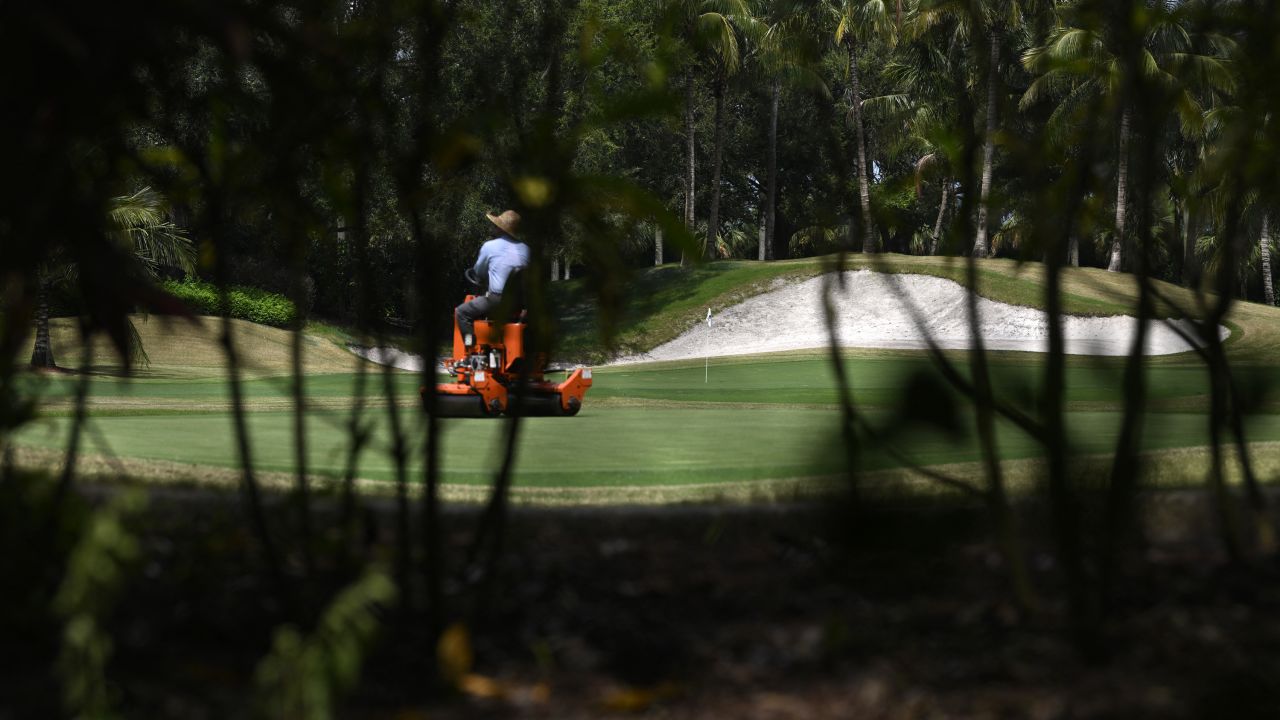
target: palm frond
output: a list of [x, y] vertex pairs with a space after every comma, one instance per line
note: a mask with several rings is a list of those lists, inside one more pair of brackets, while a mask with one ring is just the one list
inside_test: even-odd
[[1047, 127], [1051, 138], [1060, 145], [1067, 144], [1079, 139], [1071, 136], [1073, 132], [1090, 132], [1095, 121], [1091, 118], [1084, 116], [1085, 111], [1093, 104], [1089, 101], [1097, 99], [1099, 88], [1098, 83], [1079, 83], [1057, 105], [1047, 121]]
[[195, 264], [195, 248], [183, 229], [168, 220], [163, 198], [148, 186], [132, 194], [114, 198], [109, 206], [107, 232], [125, 249], [129, 251], [137, 258], [148, 273], [155, 276], [162, 267], [175, 267], [187, 272], [193, 271]]
[[796, 256], [826, 254], [839, 248], [843, 226], [833, 226], [814, 225], [797, 230], [788, 240], [790, 255]]
[[927, 154], [919, 158], [915, 164], [915, 194], [917, 198], [921, 197], [924, 172], [931, 167], [940, 166], [945, 160], [946, 157], [935, 151]]
[[1168, 62], [1173, 68], [1174, 74], [1187, 79], [1191, 83], [1229, 94], [1236, 91], [1236, 74], [1227, 60], [1196, 53], [1169, 53]]
[[909, 111], [913, 109], [914, 104], [910, 95], [903, 93], [884, 95], [862, 99], [861, 108], [873, 112], [879, 112], [887, 114], [897, 112]]
[[733, 75], [737, 70], [740, 63], [740, 53], [737, 33], [729, 16], [718, 13], [705, 13], [698, 17], [698, 27], [704, 42], [708, 45], [728, 74]]

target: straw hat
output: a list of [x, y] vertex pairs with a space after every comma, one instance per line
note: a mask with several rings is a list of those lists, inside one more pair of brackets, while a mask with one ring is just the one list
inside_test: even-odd
[[486, 212], [486, 217], [497, 227], [509, 235], [514, 238], [518, 237], [518, 230], [521, 219], [520, 215], [514, 210], [507, 210], [496, 216]]

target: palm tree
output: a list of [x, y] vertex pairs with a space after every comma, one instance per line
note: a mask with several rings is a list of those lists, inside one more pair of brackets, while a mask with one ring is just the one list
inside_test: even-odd
[[[696, 82], [700, 54], [707, 53], [711, 56], [714, 69], [717, 95], [717, 156], [713, 190], [714, 213], [718, 216], [719, 206], [719, 154], [722, 143], [720, 124], [722, 110], [723, 76], [737, 70], [739, 53], [733, 18], [749, 16], [744, 0], [671, 0], [671, 9], [678, 14], [682, 35], [691, 52], [686, 60], [684, 75], [686, 163], [684, 180], [685, 190], [684, 223], [691, 234], [695, 231], [696, 217], [696, 148], [695, 125]], [[712, 218], [718, 225], [718, 217]]]
[[768, 137], [766, 190], [763, 208], [764, 231], [760, 238], [759, 260], [773, 260], [774, 254], [777, 196], [777, 130], [782, 88], [786, 84], [810, 87], [828, 97], [831, 93], [814, 69], [817, 53], [815, 18], [811, 13], [812, 8], [800, 3], [776, 2], [760, 2], [752, 26], [755, 39], [757, 68], [767, 80], [770, 88], [770, 113]]
[[953, 61], [944, 48], [932, 43], [911, 43], [900, 47], [894, 58], [884, 68], [884, 76], [897, 92], [863, 100], [862, 105], [868, 114], [880, 115], [890, 120], [887, 125], [904, 129], [898, 140], [903, 152], [916, 156], [915, 171], [916, 198], [921, 197], [923, 182], [927, 176], [936, 177], [941, 195], [933, 228], [924, 251], [932, 255], [939, 251], [945, 214], [952, 198], [954, 171], [950, 139], [954, 134], [951, 125], [960, 114], [945, 80], [953, 71]]
[[56, 368], [56, 363], [52, 349], [49, 331], [49, 297], [54, 280], [54, 266], [46, 263], [38, 271], [38, 282], [36, 314], [36, 335], [30, 363], [31, 367], [46, 368]]
[[[1165, 3], [1147, 0], [1141, 4], [1143, 12], [1132, 12], [1128, 3], [1102, 18], [1093, 8], [1078, 4], [1066, 5], [1045, 44], [1024, 52], [1023, 65], [1038, 76], [1029, 86], [1020, 103], [1025, 108], [1052, 94], [1058, 103], [1050, 117], [1050, 130], [1061, 136], [1068, 119], [1077, 118], [1078, 110], [1100, 99], [1118, 116], [1117, 135], [1115, 215], [1107, 270], [1114, 272], [1122, 270], [1124, 237], [1127, 230], [1130, 151], [1134, 109], [1132, 83], [1137, 82], [1169, 93], [1172, 105], [1178, 109], [1184, 132], [1195, 132], [1202, 124], [1202, 113], [1191, 78], [1213, 89], [1228, 89], [1232, 82], [1231, 75], [1219, 58], [1194, 52], [1193, 36], [1182, 26], [1182, 8], [1169, 9]], [[1130, 40], [1139, 37], [1140, 44]]]
[[714, 124], [711, 192], [709, 218], [703, 250], [707, 259], [714, 257], [720, 229], [721, 174], [723, 161], [724, 134], [723, 129], [724, 97], [728, 79], [738, 71], [741, 66], [740, 25], [754, 23], [749, 10], [743, 0], [733, 0], [724, 3], [727, 12], [707, 12], [700, 16], [699, 22], [704, 44], [712, 66], [714, 108]]
[[978, 208], [973, 255], [981, 258], [989, 253], [988, 229], [994, 171], [995, 140], [999, 130], [999, 113], [1003, 63], [1006, 47], [1025, 34], [1029, 21], [1043, 4], [1038, 0], [921, 0], [912, 21], [913, 33], [918, 35], [943, 27], [948, 28], [952, 36], [946, 42], [971, 46], [976, 61], [979, 52], [985, 51], [985, 77], [981, 85], [985, 87], [984, 134]]
[[[1222, 163], [1220, 145], [1233, 134], [1235, 128], [1244, 125], [1243, 109], [1236, 105], [1224, 103], [1205, 112], [1202, 139], [1202, 154], [1205, 166]], [[1259, 217], [1258, 224], [1259, 230], [1257, 251], [1265, 303], [1274, 306], [1276, 301], [1271, 264], [1271, 241], [1270, 208], [1264, 193], [1254, 190], [1243, 194], [1244, 206], [1250, 213]], [[1196, 249], [1200, 254], [1211, 259], [1211, 263], [1216, 266], [1218, 256], [1222, 249], [1215, 233], [1200, 239]], [[1254, 146], [1267, 147], [1272, 115], [1268, 113], [1255, 119], [1256, 127], [1252, 140]], [[1230, 196], [1231, 185], [1215, 181], [1211, 195], [1219, 209], [1218, 225], [1226, 224], [1221, 211], [1228, 203], [1221, 198]], [[1246, 267], [1253, 265], [1250, 258], [1244, 258]]]
[[[109, 203], [105, 232], [109, 240], [133, 255], [145, 277], [156, 279], [163, 268], [174, 267], [190, 272], [194, 269], [195, 249], [184, 230], [168, 220], [163, 198], [148, 186], [132, 194], [113, 198]], [[42, 268], [40, 273], [36, 321], [36, 337], [31, 360], [32, 367], [55, 368], [56, 364], [50, 341], [49, 328], [49, 295], [55, 283], [73, 278], [78, 270], [72, 265], [54, 261]], [[134, 331], [135, 350], [142, 350], [136, 342], [137, 335]]]
[[[1274, 281], [1271, 276], [1271, 235], [1270, 214], [1259, 192], [1253, 191], [1240, 192], [1232, 183], [1225, 183], [1215, 187], [1207, 199], [1206, 213], [1211, 217], [1211, 230], [1195, 238], [1194, 251], [1205, 273], [1216, 277], [1225, 270], [1234, 274], [1233, 283], [1241, 299], [1246, 299], [1247, 280], [1256, 260], [1259, 265], [1265, 303], [1275, 305]], [[1229, 250], [1221, 230], [1228, 225], [1227, 213], [1237, 211], [1241, 220], [1241, 227], [1257, 231], [1257, 245], [1238, 244]], [[1240, 201], [1239, 207], [1233, 206], [1232, 201], [1236, 196]], [[1225, 267], [1229, 257], [1234, 267]]]
[[986, 72], [986, 107], [981, 179], [976, 235], [972, 253], [978, 257], [987, 255], [989, 248], [987, 238], [987, 218], [990, 201], [990, 189], [993, 175], [994, 145], [997, 123], [1000, 45], [1005, 33], [988, 11], [995, 5], [995, 1], [969, 3], [952, 0], [921, 0], [912, 21], [913, 35], [921, 35], [945, 26], [952, 33], [945, 43], [963, 46], [972, 42], [975, 37], [985, 33], [987, 37], [989, 56]]
[[1259, 243], [1259, 251], [1264, 293], [1264, 299], [1267, 305], [1275, 306], [1276, 302], [1272, 273], [1270, 248], [1271, 244], [1269, 219], [1269, 213], [1263, 211]]
[[[937, 255], [941, 246], [942, 231], [946, 210], [950, 201], [950, 194], [952, 182], [947, 169], [938, 170], [941, 193], [935, 222], [930, 238], [927, 254]], [[918, 199], [921, 193], [921, 181], [924, 175], [930, 168], [946, 166], [946, 156], [935, 149], [917, 160], [916, 165], [916, 195]]]
[[[885, 40], [891, 48], [896, 41], [897, 25], [891, 17], [888, 4], [883, 0], [836, 0], [829, 8], [836, 22], [834, 37], [835, 44], [844, 48], [847, 55], [847, 77], [846, 98], [849, 108], [849, 120], [855, 131], [856, 172], [863, 234], [862, 249], [864, 253], [876, 252], [870, 207], [869, 174], [862, 111], [863, 102], [857, 66], [858, 47], [873, 39]], [[902, 13], [901, 0], [895, 3], [896, 18], [900, 20]]]

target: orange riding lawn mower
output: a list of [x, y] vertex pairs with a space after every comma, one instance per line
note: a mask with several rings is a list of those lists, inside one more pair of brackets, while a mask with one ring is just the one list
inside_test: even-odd
[[[586, 392], [592, 385], [592, 370], [582, 366], [570, 368], [548, 365], [545, 352], [527, 356], [524, 343], [527, 319], [521, 303], [513, 303], [511, 318], [506, 324], [484, 319], [475, 321], [471, 346], [466, 345], [454, 314], [452, 356], [441, 369], [453, 375], [454, 381], [438, 383], [434, 389], [435, 415], [439, 417], [463, 417], [482, 418], [519, 413], [526, 417], [549, 416], [574, 416], [579, 412]], [[565, 380], [557, 382], [546, 379], [548, 373], [568, 373]], [[473, 284], [480, 285], [469, 269], [465, 277]], [[464, 302], [470, 302], [476, 295], [467, 295]], [[428, 389], [421, 390], [425, 402]]]

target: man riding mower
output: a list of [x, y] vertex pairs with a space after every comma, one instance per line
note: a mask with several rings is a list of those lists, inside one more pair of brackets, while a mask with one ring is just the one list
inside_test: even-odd
[[[480, 288], [487, 279], [487, 290], [478, 295], [469, 295], [455, 310], [453, 349], [448, 370], [455, 380], [435, 387], [435, 415], [443, 417], [489, 417], [518, 413], [524, 416], [573, 416], [580, 410], [586, 390], [592, 386], [591, 369], [575, 367], [564, 382], [554, 383], [547, 380], [544, 374], [562, 369], [547, 367], [545, 352], [528, 357], [525, 351], [526, 312], [523, 307], [522, 272], [529, 264], [529, 247], [517, 239], [519, 215], [509, 210], [498, 216], [485, 215], [502, 232], [499, 236], [485, 243], [475, 266], [465, 273], [468, 281]], [[489, 319], [496, 314], [506, 316]]]

